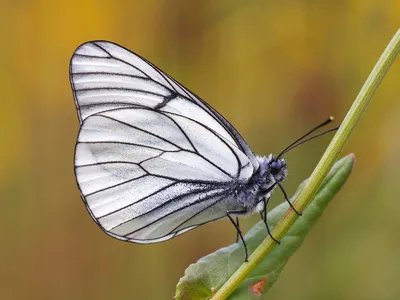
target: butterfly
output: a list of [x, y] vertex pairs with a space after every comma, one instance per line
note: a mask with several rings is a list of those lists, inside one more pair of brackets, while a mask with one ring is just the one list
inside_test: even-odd
[[274, 189], [278, 187], [286, 194], [281, 185], [287, 174], [286, 161], [281, 156], [298, 144], [300, 140], [329, 121], [323, 123], [289, 146], [278, 156], [256, 156], [237, 130], [219, 113], [203, 100], [144, 58], [114, 43], [106, 41], [92, 41], [83, 44], [75, 50], [70, 63], [70, 80], [77, 110], [80, 128], [76, 143], [74, 163], [76, 179], [83, 200], [94, 221], [109, 235], [121, 240], [145, 244], [165, 241], [207, 223], [226, 217], [230, 219], [243, 243], [247, 260], [248, 256], [246, 244], [239, 227], [238, 217], [260, 212], [269, 232], [266, 219], [268, 202]]

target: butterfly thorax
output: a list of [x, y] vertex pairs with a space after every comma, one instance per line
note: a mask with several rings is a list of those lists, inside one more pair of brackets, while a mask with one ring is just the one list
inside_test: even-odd
[[241, 204], [243, 208], [249, 214], [262, 211], [264, 208], [264, 198], [269, 199], [273, 191], [277, 184], [284, 180], [287, 174], [286, 160], [279, 158], [278, 159], [271, 155], [266, 157], [257, 156], [259, 167], [249, 180], [245, 183], [239, 184], [235, 190], [235, 200]]

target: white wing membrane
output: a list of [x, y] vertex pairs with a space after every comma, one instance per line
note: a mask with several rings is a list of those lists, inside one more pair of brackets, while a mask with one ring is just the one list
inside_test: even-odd
[[226, 216], [226, 212], [237, 207], [228, 207], [226, 199], [232, 197], [231, 192], [235, 185], [247, 182], [258, 167], [258, 163], [250, 149], [234, 128], [220, 115], [202, 100], [143, 58], [121, 47], [109, 42], [89, 42], [79, 47], [72, 58], [70, 69], [72, 86], [81, 126], [75, 151], [75, 172], [82, 196], [93, 218], [109, 234], [120, 239], [141, 243], [159, 242], [183, 233], [200, 225]]
[[84, 124], [82, 124], [82, 129], [84, 126], [84, 131], [79, 138], [79, 142], [83, 142], [90, 143], [113, 142], [127, 144], [137, 144], [148, 148], [161, 150], [164, 151], [177, 151], [180, 149], [170, 142], [151, 133], [144, 131], [137, 127], [130, 126], [120, 120], [104, 115], [95, 115], [86, 120]]
[[154, 157], [161, 154], [163, 150], [160, 150], [135, 144], [124, 144], [122, 143], [109, 141], [109, 142], [88, 143], [82, 142], [78, 143], [76, 148], [80, 155], [76, 157], [75, 164], [78, 166], [85, 164], [97, 164], [114, 162], [122, 162], [126, 164], [135, 163], [139, 163], [150, 157]]
[[[105, 215], [114, 213], [115, 212], [126, 206], [131, 206], [145, 197], [159, 191], [161, 189], [173, 183], [172, 180], [165, 179], [149, 175], [148, 176], [140, 177], [125, 181], [122, 183], [101, 189], [85, 196], [87, 203], [93, 214], [97, 219]], [[135, 210], [135, 207], [131, 208]]]
[[142, 170], [138, 165], [134, 165], [125, 163], [109, 163], [105, 164], [86, 165], [85, 167], [78, 167], [76, 173], [79, 178], [80, 182], [80, 186], [83, 193], [88, 196], [89, 195], [104, 189], [109, 189], [112, 187], [118, 186], [126, 182], [137, 178], [146, 175], [145, 171]]
[[[194, 200], [198, 199], [199, 194], [206, 193], [213, 189], [207, 186], [208, 185], [184, 183], [173, 183], [146, 197], [145, 197], [136, 202], [141, 205], [133, 208], [129, 205], [119, 209], [118, 214], [114, 213], [102, 216], [101, 221], [105, 228], [110, 230], [134, 220], [141, 216], [148, 215], [156, 216], [158, 214], [163, 213], [164, 215], [178, 208], [179, 205], [190, 205]], [[133, 231], [134, 227], [129, 230]]]
[[[116, 227], [111, 230], [112, 232], [129, 238], [143, 239], [151, 239], [178, 232], [177, 227], [186, 222], [199, 208], [208, 206], [211, 202], [215, 203], [220, 200], [221, 196], [217, 197], [222, 191], [213, 191], [211, 192], [202, 192], [200, 195], [208, 197], [201, 201], [199, 199], [199, 194], [192, 195], [181, 198], [179, 201], [173, 201], [168, 205], [164, 205], [161, 209], [153, 210], [152, 213], [146, 213]], [[196, 205], [196, 200], [199, 202]]]

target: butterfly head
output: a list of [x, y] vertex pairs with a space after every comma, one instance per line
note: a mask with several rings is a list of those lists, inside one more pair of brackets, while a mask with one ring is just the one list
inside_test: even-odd
[[287, 174], [287, 170], [286, 161], [282, 158], [275, 158], [274, 156], [270, 155], [268, 158], [268, 164], [270, 172], [270, 174], [274, 177], [275, 181], [279, 183], [279, 182], [283, 181]]

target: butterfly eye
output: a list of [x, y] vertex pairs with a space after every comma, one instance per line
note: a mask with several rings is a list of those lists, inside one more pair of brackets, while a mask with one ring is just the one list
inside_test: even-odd
[[275, 161], [273, 161], [270, 165], [271, 174], [275, 176], [276, 175], [280, 172], [281, 166], [281, 164], [279, 162]]

